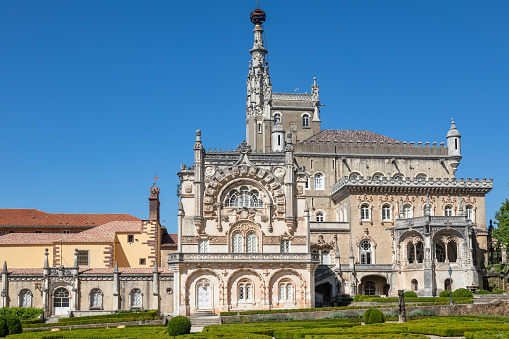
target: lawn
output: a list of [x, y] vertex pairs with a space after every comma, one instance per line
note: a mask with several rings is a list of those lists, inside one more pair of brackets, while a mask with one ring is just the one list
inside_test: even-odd
[[[497, 316], [461, 316], [456, 317], [430, 317], [418, 320], [410, 320], [406, 324], [392, 323], [369, 325], [361, 325], [360, 321], [341, 319], [333, 319], [310, 321], [265, 322], [228, 324], [205, 327], [204, 332], [177, 337], [183, 339], [221, 338], [236, 339], [269, 339], [273, 337], [277, 339], [329, 339], [336, 338], [341, 339], [380, 338], [405, 338], [426, 339], [426, 335], [451, 336], [464, 336], [468, 339], [489, 338], [509, 338], [509, 317]], [[49, 330], [33, 332], [28, 331], [22, 334], [9, 336], [9, 338], [150, 338], [169, 338], [166, 329], [161, 326], [133, 326], [121, 329], [115, 327], [86, 329], [62, 330], [58, 332], [49, 332]]]

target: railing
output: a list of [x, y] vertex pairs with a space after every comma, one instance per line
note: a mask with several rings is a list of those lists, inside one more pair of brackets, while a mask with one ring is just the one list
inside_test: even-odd
[[306, 101], [311, 101], [314, 99], [313, 98], [312, 94], [310, 94], [304, 93], [306, 94], [298, 93], [272, 93], [272, 99], [275, 100], [285, 100]]
[[327, 221], [329, 222], [324, 221], [318, 222], [320, 221], [311, 221], [310, 223], [310, 227], [311, 231], [337, 231], [344, 230], [346, 231], [350, 229], [350, 223], [348, 222], [339, 222]]
[[168, 261], [171, 262], [185, 261], [192, 262], [216, 261], [227, 262], [260, 262], [264, 261], [279, 262], [319, 262], [320, 258], [319, 254], [311, 253], [170, 253], [168, 256]]
[[359, 272], [389, 272], [393, 270], [392, 265], [393, 264], [355, 264], [355, 270]]

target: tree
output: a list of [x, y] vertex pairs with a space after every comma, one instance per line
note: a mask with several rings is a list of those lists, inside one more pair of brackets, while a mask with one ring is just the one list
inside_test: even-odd
[[493, 232], [493, 237], [497, 239], [497, 247], [509, 248], [509, 199], [506, 199], [500, 208], [500, 210], [495, 213], [495, 223], [497, 227]]

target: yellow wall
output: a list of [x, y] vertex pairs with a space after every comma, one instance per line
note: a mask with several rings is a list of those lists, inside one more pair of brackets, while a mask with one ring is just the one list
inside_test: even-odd
[[[132, 267], [136, 268], [141, 267], [151, 267], [151, 259], [148, 257], [151, 256], [151, 248], [146, 243], [150, 235], [141, 233], [117, 234], [115, 241], [115, 261], [117, 261], [119, 267]], [[128, 235], [130, 234], [134, 235], [134, 243], [128, 243]], [[146, 263], [145, 265], [140, 265], [140, 258], [144, 258]]]
[[44, 264], [45, 256], [44, 257], [45, 248], [49, 248], [49, 265], [52, 266], [53, 250], [51, 243], [46, 245], [2, 245], [0, 248], [0, 258], [3, 266], [3, 261], [6, 261], [8, 268], [42, 268]]
[[[76, 248], [79, 250], [89, 250], [89, 263], [88, 267], [99, 268], [104, 268], [109, 266], [105, 262], [107, 256], [103, 253], [110, 248], [111, 244], [91, 244], [83, 243], [65, 244], [64, 242], [62, 253], [62, 262], [61, 264], [67, 267], [72, 267], [74, 264], [74, 253]], [[59, 261], [60, 254], [57, 255], [57, 261]], [[59, 249], [60, 245], [59, 243], [56, 247]]]

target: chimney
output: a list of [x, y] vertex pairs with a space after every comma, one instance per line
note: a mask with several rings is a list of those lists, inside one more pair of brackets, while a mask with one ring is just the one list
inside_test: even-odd
[[149, 220], [151, 221], [155, 221], [160, 222], [160, 209], [159, 192], [159, 188], [155, 186], [157, 185], [154, 183], [150, 190], [149, 205]]

